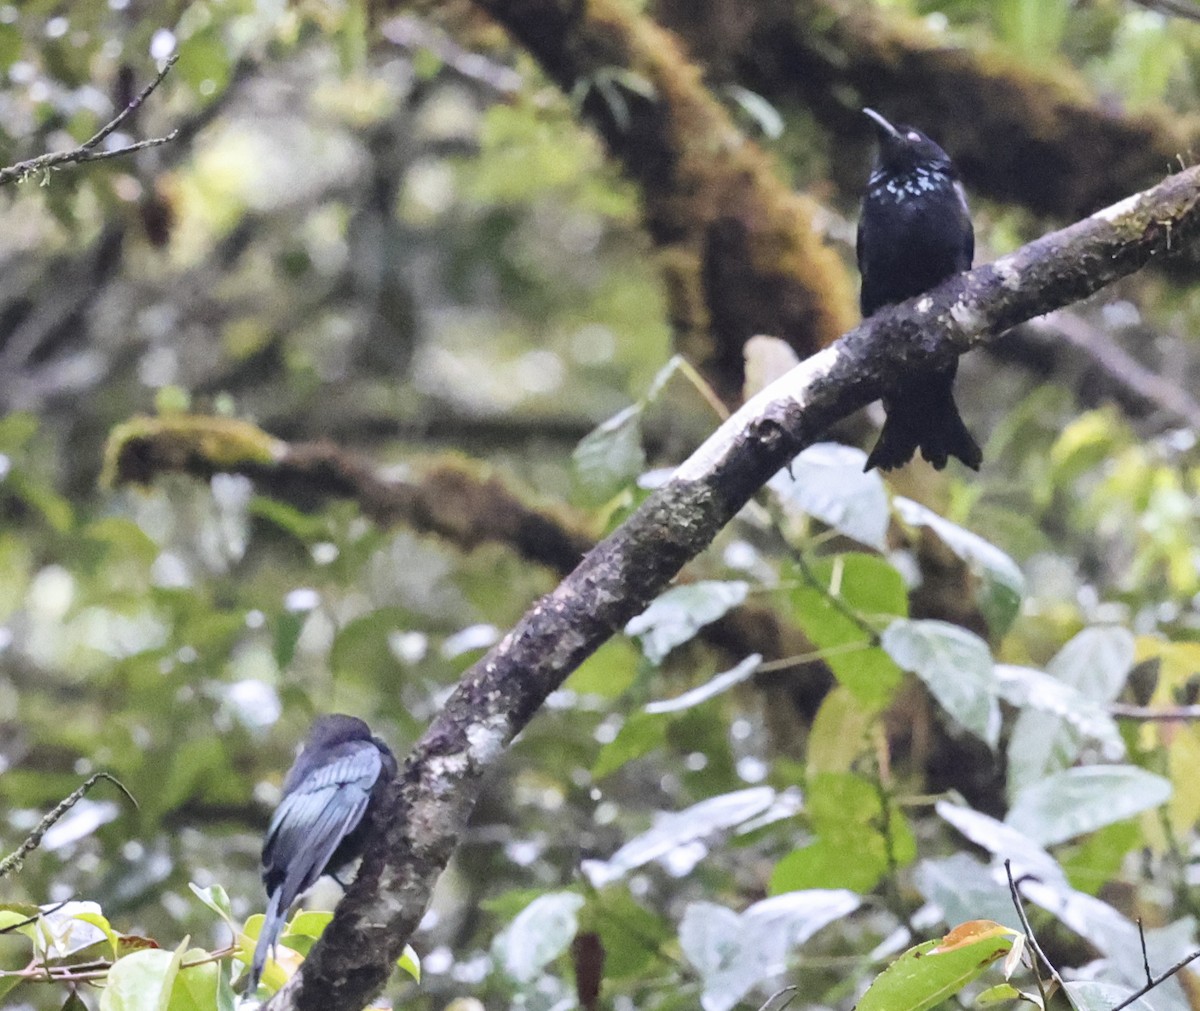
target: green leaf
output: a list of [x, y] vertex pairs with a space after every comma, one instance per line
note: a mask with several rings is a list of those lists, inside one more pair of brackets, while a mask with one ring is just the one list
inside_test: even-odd
[[662, 814], [656, 820], [654, 827], [630, 840], [606, 861], [584, 860], [582, 870], [594, 887], [601, 888], [619, 879], [632, 870], [665, 855], [675, 849], [717, 831], [736, 826], [766, 811], [774, 802], [776, 795], [772, 787], [760, 786], [706, 799], [682, 811]]
[[572, 455], [576, 479], [587, 501], [595, 505], [607, 501], [635, 480], [646, 469], [646, 458], [642, 446], [641, 417], [644, 405], [640, 403], [628, 407], [608, 419], [581, 440]]
[[993, 923], [990, 929], [979, 929], [976, 940], [955, 944], [946, 944], [956, 931], [939, 940], [931, 940], [910, 948], [873, 981], [857, 1005], [857, 1011], [927, 1011], [950, 998], [979, 976], [992, 964], [1006, 955], [1012, 946], [1010, 933]]
[[500, 963], [509, 977], [519, 983], [528, 983], [537, 977], [548, 963], [566, 951], [578, 930], [577, 914], [584, 903], [583, 897], [573, 892], [555, 892], [541, 896], [524, 909], [496, 940], [494, 947]]
[[680, 925], [679, 942], [684, 955], [701, 976], [703, 983], [701, 1002], [704, 1011], [730, 1011], [746, 994], [763, 980], [785, 970], [787, 954], [826, 925], [855, 911], [861, 902], [858, 896], [846, 890], [816, 889], [777, 896], [756, 903], [740, 914], [714, 903], [700, 902], [689, 904]]
[[644, 712], [636, 712], [624, 723], [614, 739], [602, 747], [592, 767], [591, 774], [594, 779], [600, 780], [616, 771], [632, 760], [643, 756], [665, 744], [668, 726], [667, 721]]
[[236, 929], [229, 898], [227, 893], [221, 885], [213, 885], [207, 888], [202, 888], [193, 882], [189, 882], [189, 888], [196, 897], [207, 907], [214, 912], [232, 928]]
[[725, 85], [724, 91], [737, 106], [754, 122], [765, 137], [771, 140], [775, 140], [782, 136], [784, 129], [784, 122], [776, 107], [760, 94], [735, 84]]
[[[1024, 728], [1009, 738], [1008, 759], [1010, 779], [1009, 790], [1015, 794], [1028, 782], [1035, 782], [1049, 771], [1044, 738], [1049, 735], [1057, 748], [1049, 756], [1050, 764], [1061, 767], [1071, 764], [1086, 742], [1095, 745], [1106, 762], [1121, 760], [1126, 752], [1120, 730], [1106, 707], [1073, 687], [1039, 670], [1006, 664], [996, 664], [996, 677], [1002, 699], [1023, 712], [1031, 709], [1047, 719], [1028, 718]], [[1031, 734], [1036, 725], [1041, 737]], [[1032, 755], [1026, 751], [1032, 745]]]
[[584, 661], [565, 683], [563, 688], [584, 695], [594, 695], [609, 699], [618, 698], [634, 681], [640, 660], [640, 652], [626, 639], [618, 637], [609, 640]]
[[674, 939], [675, 931], [661, 916], [638, 903], [625, 887], [615, 886], [592, 893], [580, 918], [581, 929], [594, 931], [600, 935], [605, 952], [604, 974], [606, 978], [616, 980], [640, 978], [654, 960], [662, 957], [658, 949]]
[[810, 777], [805, 797], [805, 812], [816, 837], [815, 841], [784, 856], [775, 866], [768, 888], [773, 895], [822, 887], [840, 886], [864, 895], [872, 890], [889, 868], [889, 842], [892, 860], [900, 867], [912, 861], [916, 854], [915, 840], [902, 813], [893, 806], [887, 813], [888, 840], [882, 835], [885, 822], [881, 796], [875, 784], [849, 773], [824, 773]]
[[1007, 824], [1044, 846], [1053, 845], [1117, 822], [1164, 803], [1171, 797], [1170, 781], [1134, 766], [1119, 766], [1090, 766], [1067, 769], [1030, 785], [1019, 793], [1005, 820]]
[[716, 675], [704, 684], [671, 699], [650, 703], [644, 707], [646, 713], [654, 715], [679, 712], [689, 709], [708, 701], [751, 678], [762, 662], [762, 656], [754, 653], [730, 670]]
[[863, 472], [866, 454], [857, 448], [834, 443], [818, 443], [806, 449], [797, 456], [790, 467], [777, 473], [768, 484], [786, 510], [811, 516], [855, 541], [881, 551], [886, 548], [886, 536], [890, 518], [890, 508], [887, 490], [877, 471]]
[[[907, 616], [907, 591], [900, 573], [884, 559], [861, 553], [848, 553], [819, 561], [809, 568], [821, 587], [801, 585], [790, 592], [795, 619], [810, 640], [825, 653], [824, 659], [838, 679], [864, 707], [874, 713], [885, 708], [902, 682], [901, 670], [884, 650], [872, 645], [871, 633], [846, 613], [846, 609], [870, 623], [881, 617]], [[794, 568], [787, 570], [790, 579], [805, 582], [805, 576]]]
[[951, 924], [973, 919], [991, 919], [1018, 930], [1021, 925], [1007, 889], [987, 865], [965, 852], [959, 852], [945, 858], [922, 860], [915, 869], [914, 880], [921, 895], [941, 909], [944, 921]]
[[1020, 569], [1008, 555], [978, 535], [947, 520], [923, 506], [907, 498], [897, 497], [893, 503], [900, 518], [911, 526], [928, 528], [965, 563], [971, 572], [981, 583], [980, 609], [993, 635], [999, 638], [1005, 634], [1019, 612], [1021, 601], [1026, 591], [1025, 579]]
[[809, 736], [807, 754], [807, 769], [809, 776], [824, 773], [847, 773], [871, 746], [869, 732], [874, 722], [872, 714], [858, 704], [851, 693], [843, 686], [837, 686], [826, 695], [814, 719]]
[[916, 674], [947, 713], [963, 727], [993, 747], [997, 744], [1000, 728], [1000, 714], [997, 698], [998, 688], [991, 655], [986, 643], [977, 636], [957, 626], [934, 620], [910, 621], [901, 619], [894, 622], [883, 634], [882, 647], [899, 666]]
[[99, 1005], [100, 1011], [160, 1011], [164, 1001], [169, 1000], [171, 988], [178, 970], [177, 954], [161, 949], [148, 949], [134, 952], [115, 962], [108, 974], [106, 986], [101, 993]]
[[401, 956], [397, 959], [396, 966], [419, 984], [421, 978], [421, 967], [420, 958], [412, 946], [406, 944]]
[[[217, 962], [205, 961], [200, 964], [178, 969], [165, 1011], [212, 1011], [219, 1006], [221, 985], [221, 967]], [[202, 949], [192, 949], [182, 956], [184, 961], [198, 962], [209, 957], [209, 953]]]
[[[1070, 981], [1065, 984], [1065, 991], [1072, 1007], [1077, 1011], [1109, 1011], [1128, 998], [1130, 990], [1128, 986], [1099, 981]], [[1163, 1011], [1147, 996], [1139, 998], [1127, 1006], [1132, 1011]]]
[[1078, 721], [1091, 715], [1097, 717], [1086, 724], [1108, 741], [1106, 757], [1118, 757], [1105, 722], [1107, 714], [1096, 716], [1095, 707], [1105, 709], [1121, 691], [1134, 661], [1136, 641], [1128, 630], [1115, 626], [1101, 626], [1083, 630], [1071, 639], [1047, 665], [1047, 675], [1085, 698], [1085, 706], [1077, 708], [1071, 716], [1033, 706], [1023, 708], [1013, 726], [1007, 751], [1009, 766], [1008, 790], [1010, 799], [1027, 786], [1071, 765], [1077, 758], [1085, 741]]
[[691, 640], [702, 627], [718, 619], [745, 600], [749, 587], [747, 583], [740, 581], [702, 581], [671, 588], [655, 599], [643, 613], [628, 622], [625, 629], [627, 635], [641, 637], [643, 652], [652, 663], [658, 664], [676, 647]]
[[333, 918], [332, 911], [304, 910], [295, 915], [287, 925], [285, 933], [294, 937], [302, 937], [314, 940], [319, 938]]

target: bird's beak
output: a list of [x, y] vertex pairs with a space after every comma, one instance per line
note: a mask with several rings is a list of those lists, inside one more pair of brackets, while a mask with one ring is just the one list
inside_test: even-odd
[[902, 141], [903, 138], [899, 131], [889, 121], [876, 111], [870, 108], [863, 108], [863, 113], [873, 121], [880, 132], [881, 136], [885, 136], [895, 141]]

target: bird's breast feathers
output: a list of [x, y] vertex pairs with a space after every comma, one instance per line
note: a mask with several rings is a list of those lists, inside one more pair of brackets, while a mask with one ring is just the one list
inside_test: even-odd
[[933, 167], [918, 166], [909, 171], [897, 174], [876, 170], [868, 181], [867, 200], [900, 202], [937, 193], [941, 191], [953, 192], [961, 198], [961, 188], [949, 173]]

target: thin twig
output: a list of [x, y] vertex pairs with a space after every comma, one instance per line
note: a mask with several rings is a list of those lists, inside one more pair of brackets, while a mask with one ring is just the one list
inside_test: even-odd
[[899, 863], [896, 857], [892, 834], [891, 796], [884, 781], [883, 771], [877, 761], [873, 779], [881, 809], [878, 825], [884, 846], [885, 858], [887, 866], [886, 889], [890, 894], [893, 914], [897, 916], [908, 933], [911, 941], [915, 942], [919, 934], [901, 895], [899, 880]]
[[93, 775], [48, 813], [16, 851], [0, 861], [0, 879], [20, 870], [25, 858], [39, 846], [45, 833], [67, 813], [98, 782], [103, 779], [112, 783], [128, 798], [135, 808], [138, 807], [137, 801], [120, 781], [107, 772], [100, 772]]
[[178, 55], [172, 55], [165, 63], [154, 79], [123, 109], [90, 138], [75, 148], [65, 151], [49, 153], [0, 169], [0, 185], [21, 181], [36, 173], [53, 170], [64, 165], [103, 160], [126, 155], [167, 143], [175, 139], [178, 134], [177, 129], [166, 136], [145, 140], [110, 150], [97, 150], [98, 145], [115, 132], [128, 117], [136, 111], [161, 83], [178, 59]]
[[1200, 705], [1184, 705], [1165, 708], [1140, 706], [1120, 703], [1109, 704], [1108, 710], [1111, 715], [1117, 718], [1151, 722], [1158, 722], [1200, 720]]
[[1150, 10], [1169, 16], [1173, 16], [1194, 21], [1200, 21], [1200, 6], [1190, 0], [1134, 0], [1138, 5]]
[[42, 909], [23, 920], [0, 929], [0, 934], [8, 933], [29, 925], [33, 923], [44, 915], [52, 914], [65, 906], [69, 900], [64, 900], [46, 909]]
[[[1029, 944], [1032, 949], [1048, 970], [1055, 982], [1061, 987], [1066, 986], [1057, 970], [1047, 957], [1038, 942], [1025, 912], [1022, 899], [1013, 876], [1010, 859], [1006, 859], [1004, 863], [1012, 900]], [[1035, 960], [1032, 966], [1043, 1009], [1047, 1007], [1048, 997]]]
[[1154, 988], [1184, 968], [1191, 962], [1200, 957], [1200, 949], [1189, 954], [1173, 965], [1157, 978], [1150, 979], [1147, 984], [1140, 988], [1114, 1007], [1110, 1011], [1122, 1011], [1127, 1007]]

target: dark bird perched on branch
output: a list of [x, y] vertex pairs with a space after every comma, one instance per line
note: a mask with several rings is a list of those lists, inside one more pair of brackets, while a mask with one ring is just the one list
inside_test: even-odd
[[324, 874], [334, 875], [361, 855], [366, 838], [368, 808], [397, 773], [397, 761], [389, 748], [361, 719], [336, 713], [318, 718], [311, 727], [305, 745], [284, 780], [281, 801], [268, 827], [262, 854], [262, 875], [269, 902], [252, 961], [246, 993], [254, 994], [269, 952], [273, 953], [284, 920], [292, 904]]
[[[916, 297], [950, 276], [971, 268], [974, 250], [974, 234], [965, 197], [956, 169], [947, 154], [924, 134], [908, 126], [895, 126], [871, 108], [862, 111], [876, 123], [880, 150], [863, 199], [857, 235], [857, 258], [862, 280], [860, 306], [865, 318], [882, 307]], [[977, 471], [982, 459], [981, 451], [962, 421], [951, 391], [957, 368], [956, 359], [949, 366], [912, 375], [882, 399], [887, 420], [864, 468], [892, 469], [907, 464], [917, 449], [936, 469], [943, 469], [951, 455]]]

